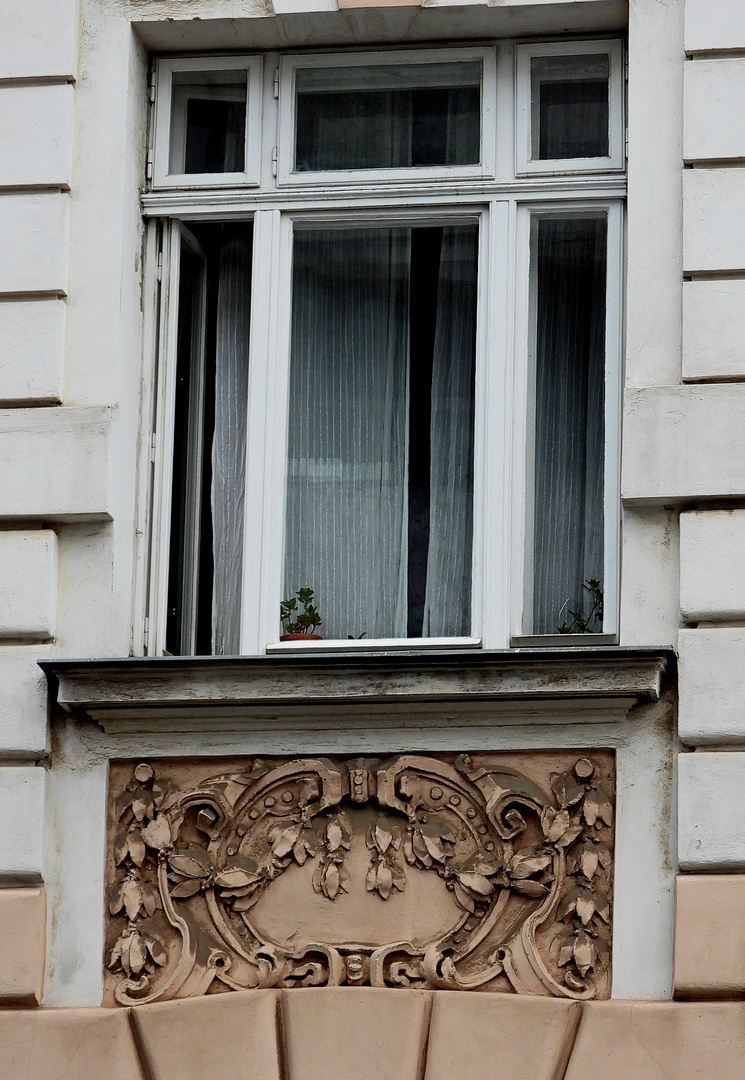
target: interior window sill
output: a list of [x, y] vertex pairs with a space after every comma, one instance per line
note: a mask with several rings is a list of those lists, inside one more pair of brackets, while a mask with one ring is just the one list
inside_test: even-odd
[[266, 654], [329, 653], [349, 652], [354, 653], [392, 653], [468, 649], [478, 649], [482, 647], [482, 639], [475, 637], [451, 637], [445, 638], [371, 639], [338, 639], [277, 642], [267, 644]]
[[574, 634], [520, 635], [510, 637], [510, 647], [514, 649], [525, 648], [552, 648], [569, 649], [578, 647], [599, 646], [613, 646], [618, 645], [618, 634], [591, 633], [578, 633]]

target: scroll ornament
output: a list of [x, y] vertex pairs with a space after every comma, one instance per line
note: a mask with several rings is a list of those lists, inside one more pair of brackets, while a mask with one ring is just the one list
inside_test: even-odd
[[[607, 993], [610, 965], [612, 801], [600, 786], [598, 763], [585, 755], [549, 777], [547, 789], [493, 755], [437, 757], [405, 753], [388, 759], [253, 759], [247, 771], [214, 776], [183, 791], [145, 762], [137, 765], [116, 804], [109, 903], [110, 929], [107, 962], [117, 1003], [132, 1005], [233, 989], [322, 985], [351, 985], [490, 990], [586, 999]], [[354, 910], [372, 904], [402, 906], [414, 874], [436, 875], [452, 915], [425, 942], [405, 939], [371, 941], [367, 930], [354, 937]], [[344, 904], [350, 939], [299, 940], [297, 933], [269, 935], [257, 915], [291, 867], [301, 893], [338, 912]], [[362, 858], [367, 870], [354, 875]]]

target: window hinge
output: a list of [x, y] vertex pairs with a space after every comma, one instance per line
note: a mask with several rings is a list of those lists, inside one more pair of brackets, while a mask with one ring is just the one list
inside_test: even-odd
[[273, 177], [277, 177], [278, 173], [278, 147], [275, 145], [272, 149], [272, 173]]
[[151, 434], [150, 457], [151, 463], [155, 463], [156, 458], [157, 444], [157, 437], [156, 433]]
[[149, 646], [149, 624], [150, 622], [149, 617], [145, 617], [144, 621], [143, 636], [143, 644], [146, 651]]
[[162, 280], [163, 256], [162, 250], [158, 252], [157, 269], [157, 280], [160, 281]]
[[278, 66], [274, 73], [273, 88], [274, 98], [277, 99], [279, 98], [280, 81], [280, 70]]
[[156, 99], [156, 73], [154, 69], [151, 73], [149, 91], [149, 102], [154, 103]]
[[153, 174], [153, 153], [152, 148], [150, 148], [147, 155], [146, 174], [147, 179], [151, 181]]

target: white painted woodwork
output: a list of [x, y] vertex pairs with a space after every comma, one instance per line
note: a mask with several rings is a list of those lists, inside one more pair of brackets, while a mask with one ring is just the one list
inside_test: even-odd
[[654, 505], [628, 507], [624, 509], [621, 526], [622, 546], [621, 564], [620, 645], [675, 646], [680, 619], [679, 604], [679, 554], [677, 516], [669, 507]]
[[714, 628], [681, 629], [678, 640], [679, 660], [679, 692], [678, 727], [681, 740], [691, 745], [722, 744], [745, 741], [745, 697], [743, 693], [742, 674], [745, 669], [745, 629], [741, 627], [718, 627]]
[[0, 685], [2, 689], [0, 696], [0, 759], [25, 756], [38, 758], [44, 755], [48, 749], [47, 726], [47, 682], [36, 662], [39, 658], [48, 658], [51, 654], [51, 646], [25, 645], [0, 647]]
[[0, 531], [0, 639], [43, 640], [53, 637], [57, 596], [57, 567], [58, 559], [56, 534], [50, 530], [21, 530], [15, 531]]
[[0, 293], [10, 293], [36, 291], [66, 291], [67, 284], [69, 195], [63, 193], [0, 194]]
[[0, 186], [47, 185], [69, 185], [71, 170], [73, 104], [74, 89], [70, 84], [54, 85], [31, 85], [0, 87], [0, 144], [4, 148], [0, 160]]
[[105, 408], [8, 409], [0, 413], [0, 518], [33, 518], [59, 521], [108, 517], [108, 441], [110, 410]]
[[621, 496], [627, 500], [672, 500], [700, 496], [725, 496], [745, 494], [745, 441], [742, 437], [743, 416], [745, 412], [745, 384], [688, 384], [675, 386], [627, 389], [624, 396], [624, 424]]
[[738, 159], [745, 158], [745, 57], [704, 60], [689, 60], [684, 63], [684, 157], [686, 161]]
[[696, 168], [683, 171], [683, 268], [685, 273], [745, 270], [745, 168]]
[[679, 836], [678, 855], [681, 870], [718, 870], [725, 871], [745, 869], [745, 753], [716, 751], [682, 754], [678, 755], [678, 830]]
[[687, 52], [745, 48], [745, 6], [741, 0], [685, 0], [685, 48]]
[[680, 515], [680, 564], [681, 610], [683, 617], [692, 620], [721, 621], [745, 621], [745, 562], [742, 555], [745, 550], [745, 509], [734, 510], [688, 511]]
[[[621, 41], [616, 39], [607, 41], [555, 42], [543, 44], [518, 44], [516, 48], [516, 103], [517, 107], [515, 147], [516, 151], [515, 167], [518, 174], [556, 174], [576, 172], [605, 172], [609, 170], [624, 170], [626, 158], [624, 100], [624, 50]], [[609, 109], [608, 122], [608, 156], [603, 158], [584, 158], [556, 160], [533, 158], [532, 103], [532, 62], [534, 57], [591, 55], [606, 53], [608, 60]]]
[[682, 373], [684, 379], [693, 380], [720, 379], [745, 379], [745, 278], [734, 279], [694, 280], [685, 282], [683, 286], [683, 348]]
[[0, 833], [0, 886], [41, 881], [44, 866], [45, 804], [46, 770], [39, 766], [2, 766], [0, 770], [0, 819], [4, 823]]
[[60, 76], [74, 76], [78, 30], [78, 0], [3, 0], [1, 17], [3, 26], [0, 35], [0, 79]]
[[59, 299], [44, 299], [29, 301], [0, 301], [0, 405], [5, 402], [22, 403], [56, 403], [61, 402], [65, 339], [66, 303]]

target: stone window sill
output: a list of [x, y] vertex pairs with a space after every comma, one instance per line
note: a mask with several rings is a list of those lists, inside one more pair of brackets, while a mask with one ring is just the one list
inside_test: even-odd
[[448, 725], [455, 717], [473, 724], [610, 722], [623, 720], [633, 705], [660, 699], [664, 677], [674, 672], [675, 654], [668, 648], [570, 647], [494, 651], [483, 650], [308, 653], [251, 657], [141, 658], [38, 661], [49, 681], [53, 700], [62, 712], [96, 723], [106, 732], [186, 732], [273, 729], [363, 725], [371, 721], [389, 726]]

